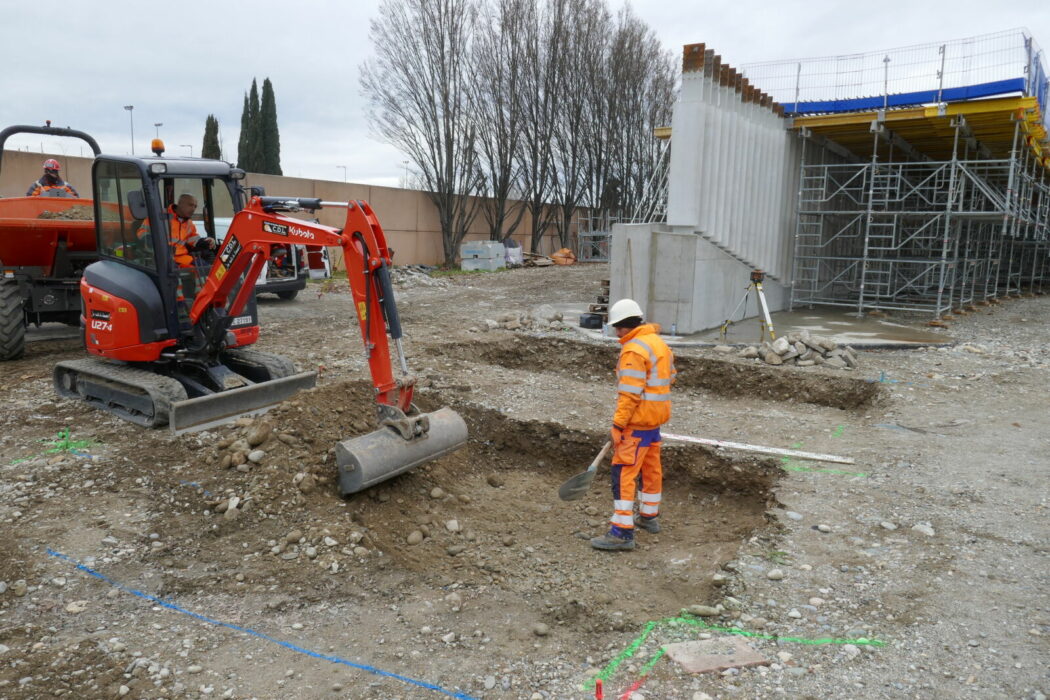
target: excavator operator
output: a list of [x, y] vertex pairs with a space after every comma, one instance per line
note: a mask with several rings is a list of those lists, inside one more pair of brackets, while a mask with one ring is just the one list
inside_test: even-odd
[[31, 184], [26, 194], [27, 197], [39, 196], [54, 197], [69, 197], [78, 198], [79, 194], [71, 185], [61, 179], [60, 174], [61, 167], [58, 161], [54, 159], [48, 159], [43, 162], [44, 175], [38, 180]]
[[[203, 250], [214, 250], [216, 244], [213, 239], [200, 236], [194, 223], [192, 217], [196, 210], [197, 202], [196, 198], [190, 194], [181, 194], [177, 201], [168, 207], [167, 212], [169, 216], [170, 243], [176, 265], [181, 268], [194, 268], [194, 260], [192, 252]], [[147, 220], [139, 230], [138, 235], [140, 239], [149, 233]]]

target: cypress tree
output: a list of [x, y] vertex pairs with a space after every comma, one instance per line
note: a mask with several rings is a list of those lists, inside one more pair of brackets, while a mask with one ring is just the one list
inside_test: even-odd
[[221, 159], [221, 152], [218, 135], [218, 122], [214, 115], [209, 114], [206, 119], [205, 129], [201, 151], [201, 158]]
[[247, 171], [252, 171], [250, 160], [250, 153], [249, 142], [251, 128], [249, 99], [247, 93], [244, 95], [244, 104], [242, 114], [238, 144], [237, 167]]
[[259, 119], [259, 132], [261, 144], [262, 159], [260, 172], [276, 175], [282, 175], [280, 164], [280, 143], [274, 91], [270, 79], [266, 78], [263, 83]]
[[244, 168], [253, 172], [262, 173], [265, 164], [262, 146], [260, 115], [260, 105], [257, 81], [253, 78], [249, 94], [248, 131], [248, 139], [247, 143], [249, 168]]

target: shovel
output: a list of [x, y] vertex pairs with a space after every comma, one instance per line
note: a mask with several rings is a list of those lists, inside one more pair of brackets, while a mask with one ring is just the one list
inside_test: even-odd
[[577, 500], [585, 495], [595, 477], [597, 468], [599, 464], [608, 452], [612, 446], [612, 441], [607, 441], [599, 453], [590, 465], [587, 470], [572, 477], [562, 484], [558, 491], [558, 494], [561, 500], [570, 501]]

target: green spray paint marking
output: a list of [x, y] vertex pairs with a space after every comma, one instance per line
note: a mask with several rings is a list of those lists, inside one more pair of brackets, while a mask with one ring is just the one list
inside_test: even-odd
[[806, 472], [823, 473], [839, 475], [863, 477], [865, 478], [869, 475], [865, 473], [841, 471], [843, 470], [830, 469], [810, 468], [798, 466], [786, 466], [782, 467], [787, 471]]
[[90, 456], [79, 453], [78, 450], [83, 450], [98, 443], [90, 440], [71, 440], [71, 431], [68, 427], [58, 433], [56, 439], [51, 440], [43, 439], [39, 442], [52, 446], [43, 453], [34, 457], [17, 459], [9, 463], [13, 466], [42, 456], [63, 452], [68, 452], [80, 456]]
[[[588, 690], [593, 688], [597, 679], [608, 680], [628, 660], [635, 655], [656, 628], [684, 624], [712, 631], [723, 632], [728, 634], [752, 638], [810, 645], [837, 645], [852, 644], [862, 646], [883, 647], [887, 642], [875, 639], [870, 640], [865, 638], [851, 639], [824, 638], [812, 639], [762, 634], [745, 630], [738, 627], [723, 627], [710, 625], [694, 617], [679, 616], [658, 621], [651, 621], [646, 624], [641, 634], [613, 659], [596, 675], [584, 683], [583, 689]], [[662, 654], [663, 650], [661, 647], [661, 654], [657, 655], [643, 671], [648, 670]]]
[[850, 644], [863, 646], [884, 647], [886, 642], [875, 639], [860, 638], [856, 639], [824, 638], [812, 639], [762, 634], [745, 630], [738, 627], [724, 627], [709, 625], [701, 620], [690, 617], [678, 617], [672, 621], [686, 624], [708, 630], [717, 631], [738, 636], [761, 639], [810, 645], [841, 645]]
[[651, 633], [662, 621], [649, 621], [643, 629], [642, 633], [626, 647], [623, 651], [610, 661], [604, 669], [584, 684], [584, 689], [592, 689], [595, 685], [597, 679], [606, 680], [613, 675], [616, 671], [627, 659], [631, 658], [644, 643]]
[[61, 452], [72, 452], [93, 446], [96, 442], [89, 440], [70, 440], [71, 432], [69, 428], [64, 429], [66, 430], [58, 432], [57, 440], [43, 442], [54, 447], [45, 451], [45, 454], [51, 454]]
[[[788, 457], [782, 457], [780, 460], [783, 469], [787, 471], [801, 472], [822, 473], [838, 475], [863, 477], [867, 478], [867, 473], [851, 472], [835, 469], [816, 468], [803, 466], [797, 461]], [[840, 437], [843, 433], [845, 429], [845, 425], [838, 425], [831, 435], [833, 437]], [[791, 445], [791, 449], [799, 449], [803, 446], [803, 442], [798, 442]]]

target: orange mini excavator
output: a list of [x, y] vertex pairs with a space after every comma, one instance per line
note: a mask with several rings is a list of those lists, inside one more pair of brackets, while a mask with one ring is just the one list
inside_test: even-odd
[[[402, 331], [389, 273], [390, 256], [381, 226], [367, 203], [262, 196], [257, 190], [244, 205], [243, 172], [221, 161], [162, 157], [162, 146], [154, 159], [98, 155], [93, 166], [96, 232], [99, 260], [86, 267], [81, 281], [83, 340], [90, 357], [56, 364], [53, 383], [60, 396], [77, 398], [145, 427], [168, 425], [175, 434], [203, 429], [264, 411], [317, 381], [315, 372], [297, 373], [288, 359], [249, 348], [260, 336], [253, 287], [274, 246], [341, 247], [374, 386], [381, 427], [372, 433], [336, 444], [341, 492], [351, 494], [457, 449], [467, 441], [464, 419], [448, 408], [422, 414], [412, 403], [414, 385], [401, 344]], [[172, 257], [169, 225], [175, 202], [187, 193], [204, 206], [194, 221], [202, 238], [215, 238], [214, 218], [233, 215], [228, 232], [211, 261], [207, 245], [195, 245], [193, 267], [178, 267]], [[288, 216], [291, 212], [314, 211], [326, 207], [346, 208], [345, 226], [339, 229]], [[395, 379], [387, 336], [394, 340], [402, 375]]]

